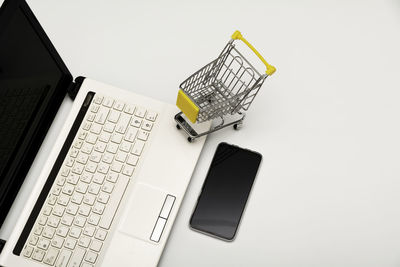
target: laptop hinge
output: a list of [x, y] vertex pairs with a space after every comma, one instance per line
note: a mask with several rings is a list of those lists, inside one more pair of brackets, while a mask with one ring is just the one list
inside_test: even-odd
[[5, 245], [6, 241], [7, 240], [0, 239], [0, 255]]
[[75, 78], [74, 82], [72, 82], [67, 91], [69, 96], [72, 100], [74, 100], [79, 91], [80, 88], [85, 78], [85, 77], [80, 76], [76, 78]]

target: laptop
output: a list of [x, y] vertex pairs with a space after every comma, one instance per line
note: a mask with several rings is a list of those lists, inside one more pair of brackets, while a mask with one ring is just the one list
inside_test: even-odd
[[[156, 266], [164, 249], [174, 221], [204, 143], [204, 137], [191, 144], [175, 127], [174, 116], [179, 110], [174, 106], [84, 77], [73, 78], [25, 1], [17, 0], [6, 0], [0, 10], [0, 185], [1, 224], [14, 203], [17, 193], [64, 98], [68, 96], [75, 100], [71, 110], [23, 208], [12, 232], [0, 253], [0, 265], [8, 267], [41, 266], [73, 267], [106, 266]], [[211, 125], [204, 124], [205, 129]]]

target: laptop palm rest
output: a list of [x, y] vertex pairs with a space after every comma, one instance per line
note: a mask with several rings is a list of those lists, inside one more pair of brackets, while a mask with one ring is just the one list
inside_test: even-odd
[[132, 196], [129, 200], [122, 222], [118, 230], [123, 233], [154, 244], [150, 239], [154, 227], [164, 203], [167, 193], [149, 185], [142, 183], [138, 183], [132, 191]]

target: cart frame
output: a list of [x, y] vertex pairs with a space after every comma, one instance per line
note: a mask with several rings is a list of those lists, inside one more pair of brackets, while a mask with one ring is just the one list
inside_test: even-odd
[[[209, 63], [193, 74], [180, 84], [180, 89], [178, 94], [177, 105], [182, 111], [174, 116], [178, 129], [184, 129], [188, 136], [188, 141], [192, 141], [195, 139], [229, 126], [233, 125], [235, 129], [240, 129], [243, 123], [245, 117], [245, 113], [258, 93], [266, 78], [275, 72], [275, 67], [269, 65], [253, 46], [244, 39], [240, 32], [236, 31], [230, 40], [217, 58]], [[261, 60], [267, 68], [265, 74], [260, 74], [257, 70], [235, 47], [234, 40], [242, 40]], [[213, 121], [218, 118], [221, 122], [211, 126], [208, 131], [196, 131], [194, 123], [199, 124], [208, 121]]]

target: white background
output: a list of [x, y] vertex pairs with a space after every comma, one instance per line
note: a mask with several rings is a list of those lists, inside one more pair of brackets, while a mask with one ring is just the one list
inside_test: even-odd
[[[216, 57], [229, 39], [234, 30], [239, 29], [270, 63], [277, 67], [277, 73], [268, 78], [247, 114], [243, 129], [238, 132], [228, 129], [209, 136], [189, 187], [160, 263], [162, 267], [200, 266], [400, 266], [400, 105], [400, 1], [173, 1], [73, 0], [63, 1], [37, 0], [28, 2], [74, 76], [82, 75], [174, 104], [179, 84], [190, 74]], [[189, 230], [188, 222], [216, 146], [221, 140], [259, 151], [264, 158], [235, 241], [230, 244]], [[27, 195], [73, 102], [66, 99], [31, 171], [19, 199]], [[6, 238], [17, 215], [17, 206], [0, 234]]]

